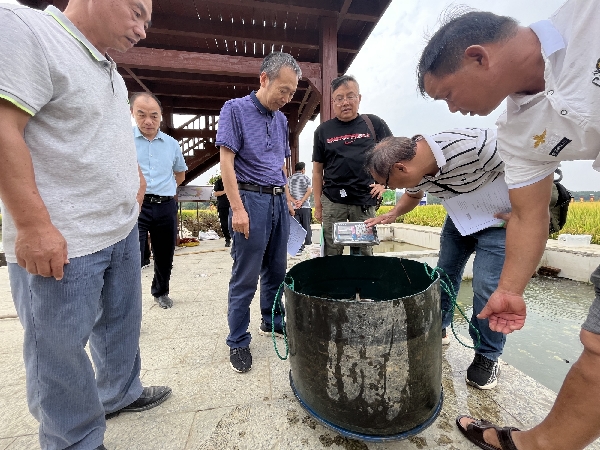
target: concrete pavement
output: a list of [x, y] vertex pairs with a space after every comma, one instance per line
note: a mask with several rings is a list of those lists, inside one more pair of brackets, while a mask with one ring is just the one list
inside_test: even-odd
[[[556, 394], [503, 362], [498, 388], [487, 393], [465, 386], [465, 371], [472, 359], [472, 351], [461, 346], [454, 340], [444, 352], [443, 370], [444, 406], [439, 418], [420, 435], [406, 440], [387, 443], [368, 443], [344, 438], [317, 423], [297, 402], [289, 385], [289, 363], [276, 357], [271, 339], [257, 334], [260, 321], [258, 298], [253, 301], [251, 318], [253, 369], [245, 374], [234, 373], [229, 366], [229, 352], [225, 342], [227, 331], [227, 289], [232, 261], [222, 241], [203, 241], [199, 247], [177, 249], [171, 285], [172, 309], [162, 310], [150, 296], [151, 268], [143, 271], [143, 321], [140, 342], [142, 358], [142, 380], [145, 385], [167, 384], [173, 388], [173, 395], [162, 405], [146, 412], [125, 414], [108, 421], [105, 444], [109, 450], [140, 449], [207, 450], [232, 449], [313, 449], [350, 450], [475, 449], [461, 434], [453, 423], [456, 415], [466, 413], [502, 424], [526, 428], [540, 422], [551, 406]], [[12, 304], [6, 266], [0, 269], [0, 428], [0, 450], [38, 449], [37, 423], [28, 412], [25, 397], [25, 377], [21, 351], [23, 333]], [[306, 257], [288, 258], [291, 265]], [[600, 449], [596, 442], [589, 449]]]

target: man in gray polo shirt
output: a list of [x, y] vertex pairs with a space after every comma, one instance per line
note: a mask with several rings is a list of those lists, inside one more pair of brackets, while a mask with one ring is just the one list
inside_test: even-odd
[[[39, 422], [39, 445], [45, 449], [102, 449], [107, 417], [126, 411], [141, 411], [162, 403], [172, 391], [166, 387], [143, 388], [140, 379], [139, 337], [141, 320], [140, 252], [136, 222], [145, 185], [138, 172], [125, 85], [112, 60], [105, 54], [109, 48], [124, 52], [144, 37], [151, 16], [151, 0], [117, 0], [109, 2], [71, 0], [63, 13], [51, 6], [43, 12], [16, 5], [0, 5], [0, 197], [4, 205], [3, 235], [13, 299], [24, 330], [24, 353], [29, 410]], [[89, 342], [94, 368], [84, 349]]]

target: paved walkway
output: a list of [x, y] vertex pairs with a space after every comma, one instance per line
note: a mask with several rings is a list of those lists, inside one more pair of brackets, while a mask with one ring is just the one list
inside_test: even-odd
[[[226, 334], [227, 286], [230, 275], [231, 259], [221, 241], [202, 242], [198, 247], [178, 249], [174, 264], [171, 295], [174, 301], [173, 309], [164, 310], [157, 306], [150, 295], [151, 269], [143, 270], [143, 321], [140, 342], [142, 358], [142, 379], [145, 385], [168, 384], [173, 388], [173, 395], [161, 406], [143, 413], [124, 414], [108, 422], [105, 444], [109, 450], [155, 449], [159, 450], [280, 449], [378, 450], [391, 449], [474, 449], [455, 428], [454, 419], [459, 412], [479, 416], [504, 424], [527, 428], [541, 420], [552, 405], [555, 394], [503, 362], [498, 388], [490, 392], [483, 392], [466, 386], [464, 380], [465, 371], [472, 358], [472, 352], [463, 348], [454, 340], [444, 352], [443, 371], [444, 407], [437, 421], [421, 434], [407, 440], [381, 444], [365, 443], [344, 438], [316, 423], [296, 401], [289, 384], [289, 364], [276, 356], [270, 339], [256, 334], [260, 321], [257, 298], [253, 303], [251, 329], [254, 335], [251, 347], [254, 359], [252, 370], [246, 374], [234, 373], [229, 366], [229, 352], [225, 342]], [[0, 269], [0, 396], [0, 450], [37, 449], [37, 424], [28, 411], [25, 399], [25, 377], [21, 353], [22, 331], [11, 300], [6, 266]], [[600, 449], [600, 444], [593, 444], [589, 449]], [[289, 258], [290, 266], [300, 258]]]

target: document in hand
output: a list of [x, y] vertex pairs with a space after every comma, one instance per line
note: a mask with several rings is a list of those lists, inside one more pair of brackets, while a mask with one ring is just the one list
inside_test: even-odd
[[498, 178], [493, 182], [488, 184], [481, 188], [469, 193], [461, 194], [443, 201], [444, 206], [459, 232], [464, 236], [469, 235], [489, 227], [501, 225], [503, 221], [494, 217], [494, 214], [510, 212], [511, 208], [509, 199], [508, 188], [503, 178]]
[[290, 232], [288, 240], [287, 249], [289, 255], [295, 256], [298, 252], [304, 242], [307, 233], [297, 220], [290, 216]]

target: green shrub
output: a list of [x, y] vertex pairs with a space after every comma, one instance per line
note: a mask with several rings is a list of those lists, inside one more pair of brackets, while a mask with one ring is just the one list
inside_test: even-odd
[[197, 237], [199, 231], [205, 232], [211, 229], [217, 232], [220, 237], [223, 237], [217, 211], [209, 210], [181, 210], [181, 220], [185, 228], [191, 232], [193, 236]]

